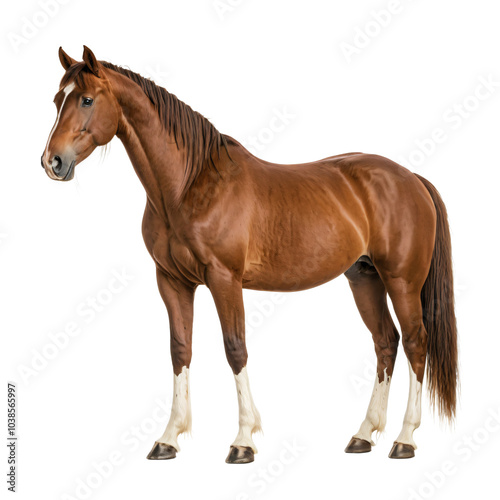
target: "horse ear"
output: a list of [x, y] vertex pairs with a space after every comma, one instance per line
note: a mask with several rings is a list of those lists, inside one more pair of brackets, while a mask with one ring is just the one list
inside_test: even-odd
[[60, 47], [58, 52], [60, 61], [64, 69], [67, 70], [70, 66], [76, 62], [76, 61], [67, 54], [66, 54], [64, 50]]
[[91, 50], [86, 46], [84, 44], [83, 60], [88, 68], [95, 76], [100, 77], [100, 66], [95, 56]]

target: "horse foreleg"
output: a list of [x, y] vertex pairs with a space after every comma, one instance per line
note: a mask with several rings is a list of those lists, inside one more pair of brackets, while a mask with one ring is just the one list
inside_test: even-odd
[[226, 459], [226, 463], [248, 463], [253, 461], [257, 450], [252, 438], [254, 432], [261, 430], [260, 416], [252, 399], [246, 366], [247, 362], [247, 353], [245, 339], [245, 332], [244, 309], [241, 281], [236, 278], [230, 271], [224, 269], [212, 270], [208, 275], [208, 284], [214, 299], [220, 320], [222, 329], [226, 356], [235, 378], [239, 410], [239, 430], [236, 438], [230, 448], [230, 452]]
[[191, 410], [189, 388], [189, 369], [192, 352], [192, 329], [193, 317], [194, 287], [189, 287], [178, 281], [170, 278], [158, 269], [157, 278], [159, 290], [167, 308], [169, 317], [171, 342], [170, 346], [174, 375], [173, 402], [169, 421], [163, 435], [156, 442], [147, 459], [167, 459], [174, 458], [180, 449], [177, 440], [178, 435], [184, 432], [191, 432]]

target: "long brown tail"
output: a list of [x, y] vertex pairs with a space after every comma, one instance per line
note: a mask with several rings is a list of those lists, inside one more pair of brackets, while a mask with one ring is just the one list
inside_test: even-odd
[[416, 174], [419, 179], [428, 190], [436, 207], [437, 219], [435, 244], [429, 273], [421, 293], [424, 325], [428, 333], [427, 350], [427, 378], [431, 401], [434, 407], [438, 409], [439, 414], [450, 421], [454, 420], [456, 409], [458, 377], [458, 356], [456, 320], [454, 306], [453, 280], [450, 233], [446, 208], [438, 191], [428, 180]]

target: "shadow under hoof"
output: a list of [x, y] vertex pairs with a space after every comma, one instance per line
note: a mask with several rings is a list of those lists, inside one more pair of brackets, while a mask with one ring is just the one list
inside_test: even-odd
[[239, 464], [250, 463], [254, 461], [254, 453], [251, 447], [243, 446], [237, 446], [231, 445], [229, 454], [226, 459], [226, 463], [235, 464]]
[[400, 459], [404, 459], [411, 458], [415, 456], [415, 451], [412, 445], [401, 443], [395, 442], [389, 454], [389, 458]]
[[147, 456], [147, 459], [152, 460], [163, 460], [172, 459], [176, 457], [177, 450], [172, 446], [164, 443], [155, 442], [154, 446]]
[[345, 449], [345, 453], [365, 453], [371, 451], [371, 443], [366, 440], [353, 437]]

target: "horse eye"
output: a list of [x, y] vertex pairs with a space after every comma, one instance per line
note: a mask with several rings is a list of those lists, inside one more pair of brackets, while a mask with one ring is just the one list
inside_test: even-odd
[[94, 102], [92, 98], [84, 97], [82, 99], [82, 107], [88, 107], [92, 106], [93, 102]]

